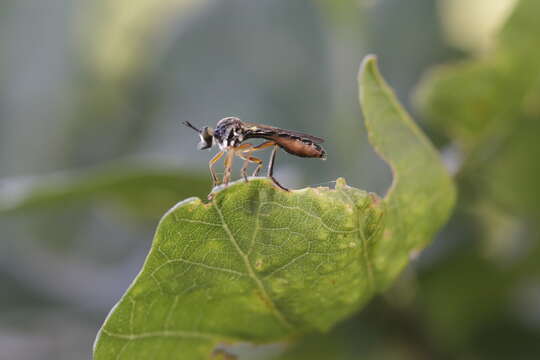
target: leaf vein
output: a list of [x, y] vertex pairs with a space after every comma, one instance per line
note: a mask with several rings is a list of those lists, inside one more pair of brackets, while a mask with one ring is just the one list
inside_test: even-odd
[[358, 229], [362, 246], [362, 250], [364, 261], [366, 265], [366, 268], [368, 276], [368, 280], [371, 287], [373, 290], [375, 287], [375, 281], [373, 271], [373, 266], [371, 262], [366, 236], [360, 227], [361, 222], [359, 217], [360, 217], [359, 207], [351, 196], [345, 191], [341, 189], [341, 193], [348, 199], [355, 210], [356, 220], [356, 228]]
[[278, 268], [273, 271], [267, 275], [266, 274], [265, 279], [270, 277], [279, 272], [287, 268], [294, 263], [304, 257], [310, 254], [309, 250], [295, 257], [285, 264]]
[[170, 264], [179, 262], [184, 263], [191, 265], [198, 266], [211, 270], [223, 272], [233, 274], [239, 276], [249, 276], [245, 273], [243, 273], [235, 270], [213, 266], [204, 263], [196, 262], [180, 258], [176, 259], [171, 259], [165, 262], [159, 266], [152, 272], [152, 276], [154, 276], [157, 271], [158, 271], [165, 266]]
[[129, 334], [117, 333], [102, 329], [103, 333], [108, 336], [124, 340], [132, 341], [156, 337], [167, 337], [188, 338], [207, 339], [211, 340], [217, 338], [223, 339], [228, 337], [194, 331], [183, 331], [179, 330], [171, 331], [170, 330], [149, 332], [142, 333], [136, 334]]
[[175, 213], [175, 220], [180, 221], [188, 222], [190, 223], [201, 224], [209, 226], [219, 227], [223, 226], [220, 224], [212, 223], [203, 221], [201, 220], [197, 220], [182, 218], [177, 217]]
[[360, 229], [350, 230], [337, 230], [332, 228], [325, 223], [321, 217], [313, 214], [309, 212], [298, 206], [286, 206], [276, 202], [265, 202], [265, 204], [275, 205], [285, 209], [296, 210], [301, 212], [308, 216], [316, 219], [320, 221], [321, 225], [327, 230], [331, 232], [338, 233], [352, 233], [360, 231], [358, 230]]
[[257, 211], [255, 215], [255, 225], [254, 229], [249, 248], [247, 253], [248, 257], [252, 252], [254, 248], [257, 234], [258, 234], [260, 223], [260, 210], [262, 206], [263, 202], [259, 202], [259, 207], [258, 205]]
[[272, 312], [279, 322], [287, 328], [291, 328], [293, 327], [277, 307], [273, 301], [270, 297], [264, 285], [261, 280], [257, 277], [253, 268], [246, 253], [243, 252], [224, 219], [223, 213], [215, 201], [214, 202], [214, 206], [221, 220], [223, 227], [229, 238], [234, 247], [244, 262], [246, 268], [250, 277], [252, 278], [265, 300], [269, 305]]

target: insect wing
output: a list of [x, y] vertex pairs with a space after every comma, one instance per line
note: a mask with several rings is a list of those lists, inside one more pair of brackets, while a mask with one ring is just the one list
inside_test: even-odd
[[287, 134], [288, 134], [302, 138], [306, 138], [314, 142], [315, 143], [323, 143], [324, 141], [324, 139], [307, 134], [299, 132], [287, 130], [279, 129], [282, 133]]
[[276, 136], [283, 135], [291, 135], [296, 137], [308, 139], [316, 143], [323, 143], [324, 139], [300, 132], [283, 129], [266, 125], [244, 122], [248, 129], [252, 131], [254, 135], [264, 135], [271, 136], [278, 135]]

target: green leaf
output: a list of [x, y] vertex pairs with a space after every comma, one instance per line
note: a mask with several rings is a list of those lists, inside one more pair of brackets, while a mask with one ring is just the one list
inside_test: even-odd
[[339, 320], [353, 312], [372, 295], [374, 287], [367, 251], [375, 241], [380, 230], [382, 210], [374, 196], [347, 186], [341, 179], [334, 190], [320, 188], [299, 190], [288, 193], [276, 189], [268, 179], [256, 179], [248, 183], [238, 182], [217, 193], [211, 203], [205, 204], [198, 199], [189, 199], [179, 204], [162, 218], [151, 251], [141, 273], [104, 325], [96, 345], [96, 359], [107, 359], [121, 351], [124, 359], [166, 358], [173, 351], [189, 359], [205, 358], [220, 341], [239, 341], [265, 342], [275, 341], [308, 331], [326, 330]]
[[390, 283], [406, 264], [409, 258], [428, 244], [434, 234], [446, 221], [455, 202], [455, 188], [451, 179], [443, 165], [436, 150], [399, 103], [395, 95], [379, 73], [375, 57], [366, 57], [359, 80], [360, 91], [360, 100], [370, 141], [374, 148], [388, 163], [392, 169], [394, 179], [391, 187], [384, 200], [387, 205], [387, 223], [381, 240], [375, 245], [373, 255], [377, 281], [384, 288]]
[[65, 207], [67, 203], [89, 203], [96, 201], [119, 204], [123, 206], [135, 215], [154, 217], [174, 205], [174, 198], [188, 196], [194, 193], [205, 194], [208, 176], [199, 174], [192, 174], [162, 166], [119, 162], [88, 169], [84, 169], [43, 176], [2, 179], [0, 183], [0, 214], [17, 213], [60, 207]]
[[453, 186], [434, 149], [404, 112], [377, 72], [374, 59], [370, 58], [364, 63], [364, 74], [360, 82], [363, 106], [372, 143], [394, 169], [394, 185], [384, 200], [373, 194], [347, 186], [343, 179], [337, 180], [335, 189], [321, 187], [283, 192], [266, 179], [253, 179], [247, 183], [240, 181], [216, 192], [208, 204], [194, 197], [181, 202], [164, 215], [157, 229], [152, 248], [140, 273], [118, 304], [112, 310], [97, 337], [94, 350], [95, 359], [207, 359], [218, 344], [236, 342], [266, 343], [291, 339], [304, 333], [326, 331], [361, 308], [377, 291], [384, 289], [406, 264], [409, 254], [425, 246], [447, 217], [453, 201]]

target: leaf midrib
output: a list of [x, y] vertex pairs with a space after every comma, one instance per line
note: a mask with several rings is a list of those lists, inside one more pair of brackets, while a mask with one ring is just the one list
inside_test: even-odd
[[287, 320], [283, 314], [277, 307], [269, 295], [264, 285], [261, 280], [257, 277], [255, 272], [252, 266], [246, 253], [243, 252], [231, 231], [226, 223], [222, 212], [217, 203], [213, 201], [214, 206], [223, 225], [223, 227], [235, 249], [242, 259], [244, 263], [249, 276], [254, 282], [261, 294], [264, 298], [265, 302], [269, 306], [272, 313], [278, 320], [282, 325], [289, 329], [293, 328], [292, 324]]

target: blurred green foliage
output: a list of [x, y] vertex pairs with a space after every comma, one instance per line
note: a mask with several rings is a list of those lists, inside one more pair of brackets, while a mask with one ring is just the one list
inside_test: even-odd
[[0, 186], [0, 214], [13, 214], [36, 211], [48, 211], [68, 206], [74, 203], [84, 203], [88, 205], [95, 201], [120, 205], [134, 215], [154, 219], [172, 206], [177, 199], [195, 194], [203, 197], [207, 189], [207, 174], [196, 175], [196, 173], [183, 170], [175, 170], [171, 167], [148, 164], [131, 164], [127, 162], [119, 162], [94, 168], [32, 178], [28, 177], [21, 179], [4, 179]]
[[[489, 55], [433, 69], [423, 81], [417, 94], [417, 98], [430, 126], [458, 148], [461, 155], [460, 166], [456, 176], [460, 190], [458, 221], [452, 222], [449, 231], [462, 234], [460, 247], [444, 260], [439, 262], [420, 275], [422, 307], [427, 325], [445, 351], [460, 354], [468, 354], [477, 358], [502, 359], [514, 358], [533, 359], [540, 353], [538, 330], [515, 316], [517, 312], [523, 317], [536, 316], [534, 307], [523, 307], [523, 300], [532, 294], [540, 275], [540, 243], [538, 222], [540, 213], [540, 165], [540, 143], [537, 138], [540, 133], [540, 50], [535, 44], [540, 34], [540, 24], [535, 17], [540, 11], [540, 3], [533, 0], [521, 0], [500, 31], [496, 47]], [[512, 339], [505, 338], [511, 334], [520, 334]]]
[[447, 136], [459, 146], [465, 155], [459, 176], [470, 187], [475, 187], [467, 195], [475, 194], [485, 201], [489, 200], [511, 213], [537, 221], [540, 214], [540, 192], [536, 189], [540, 180], [540, 143], [538, 139], [540, 128], [540, 48], [531, 45], [540, 34], [540, 26], [535, 16], [540, 10], [540, 2], [523, 0], [519, 4], [499, 34], [496, 49], [488, 56], [434, 70], [425, 80], [419, 92], [419, 100], [431, 126]]
[[[442, 146], [443, 156], [455, 171], [460, 194], [456, 213], [437, 240], [414, 261], [385, 295], [376, 297], [362, 312], [323, 335], [312, 334], [287, 347], [284, 343], [272, 348], [243, 346], [240, 359], [268, 360], [280, 352], [287, 359], [536, 359], [540, 353], [540, 270], [538, 142], [538, 2], [521, 0], [497, 37], [497, 47], [472, 59], [446, 42], [439, 22], [448, 20], [439, 1], [424, 0], [336, 1], [239, 0], [216, 2], [182, 0], [152, 1], [8, 0], [0, 3], [0, 213], [2, 240], [0, 244], [0, 355], [16, 360], [89, 358], [93, 336], [105, 315], [141, 266], [159, 215], [177, 201], [190, 195], [206, 196], [210, 182], [205, 169], [210, 154], [194, 151], [194, 135], [178, 126], [181, 119], [208, 126], [224, 115], [238, 115], [243, 119], [301, 130], [325, 137], [330, 160], [323, 164], [284, 156], [279, 158], [278, 177], [290, 186], [325, 183], [339, 173], [353, 184], [382, 194], [390, 183], [390, 171], [370, 150], [359, 116], [353, 74], [360, 58], [370, 51], [379, 55], [383, 70], [405, 107], [419, 75], [432, 65], [461, 59], [436, 68], [425, 77], [416, 98], [420, 99], [421, 125], [434, 142]], [[492, 9], [488, 0], [483, 13], [476, 13], [462, 0], [460, 20], [479, 19]], [[150, 155], [159, 165], [136, 159]], [[464, 28], [474, 31], [475, 22]], [[406, 263], [404, 255], [396, 268]]]

